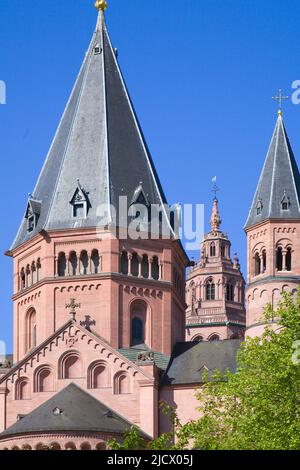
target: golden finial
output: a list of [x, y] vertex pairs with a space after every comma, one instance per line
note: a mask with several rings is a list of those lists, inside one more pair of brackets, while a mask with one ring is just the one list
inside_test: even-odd
[[100, 12], [100, 11], [104, 12], [107, 9], [108, 5], [106, 1], [107, 0], [96, 0], [95, 5], [96, 9]]

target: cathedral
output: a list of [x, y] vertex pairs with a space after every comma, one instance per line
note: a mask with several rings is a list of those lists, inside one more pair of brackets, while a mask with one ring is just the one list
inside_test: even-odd
[[[300, 175], [284, 124], [281, 109], [245, 227], [247, 239], [247, 284], [243, 277], [237, 253], [232, 255], [229, 235], [224, 232], [217, 196], [212, 203], [211, 228], [202, 241], [197, 262], [191, 261], [174, 232], [173, 222], [166, 209], [168, 204], [120, 70], [116, 51], [113, 47], [105, 23], [106, 0], [97, 0], [98, 18], [93, 36], [34, 190], [29, 196], [18, 232], [6, 255], [12, 258], [14, 269], [13, 289], [14, 343], [13, 357], [7, 357], [0, 366], [0, 450], [105, 450], [110, 439], [120, 439], [131, 426], [137, 426], [147, 441], [170, 429], [171, 423], [160, 411], [160, 401], [175, 407], [182, 423], [197, 418], [197, 401], [194, 390], [200, 387], [204, 370], [211, 376], [216, 369], [235, 371], [237, 352], [245, 336], [259, 336], [262, 330], [261, 314], [268, 302], [275, 307], [283, 291], [296, 292], [300, 279]], [[138, 226], [140, 237], [124, 237], [125, 227], [135, 219], [130, 209], [136, 205], [146, 207], [146, 215]], [[160, 206], [158, 227], [153, 228], [149, 221], [149, 207]], [[162, 226], [167, 226], [172, 236], [164, 237]]]

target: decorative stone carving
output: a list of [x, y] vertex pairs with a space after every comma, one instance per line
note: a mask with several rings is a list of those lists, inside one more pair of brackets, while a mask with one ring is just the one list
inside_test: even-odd
[[154, 362], [154, 353], [149, 351], [145, 352], [143, 352], [138, 354], [137, 358], [138, 362]]

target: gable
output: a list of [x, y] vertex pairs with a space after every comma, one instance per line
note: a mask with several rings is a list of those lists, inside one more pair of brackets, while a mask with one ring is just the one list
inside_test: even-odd
[[74, 356], [74, 362], [76, 357], [80, 358], [82, 366], [82, 374], [79, 378], [80, 380], [87, 378], [89, 367], [94, 361], [109, 365], [117, 372], [123, 371], [129, 374], [133, 378], [139, 380], [152, 379], [148, 375], [119, 352], [115, 350], [101, 338], [81, 326], [74, 321], [70, 321], [59, 330], [40, 346], [30, 353], [21, 361], [12, 368], [5, 376], [1, 378], [0, 383], [14, 384], [19, 377], [28, 376], [34, 379], [34, 375], [37, 367], [45, 366], [49, 367], [54, 371], [57, 378], [62, 380], [62, 369], [65, 357], [69, 357]]

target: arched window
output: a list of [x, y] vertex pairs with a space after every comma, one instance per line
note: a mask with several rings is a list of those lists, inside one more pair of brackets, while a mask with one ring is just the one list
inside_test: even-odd
[[74, 442], [69, 442], [65, 444], [65, 450], [68, 451], [75, 451], [77, 450], [76, 446]]
[[156, 256], [154, 256], [152, 261], [151, 270], [151, 275], [152, 279], [157, 280], [161, 279], [160, 278], [159, 269], [159, 264], [158, 257]]
[[66, 275], [66, 269], [67, 263], [65, 253], [60, 253], [58, 257], [58, 276], [63, 277]]
[[36, 370], [34, 374], [34, 391], [37, 392], [53, 392], [54, 390], [54, 375], [51, 367], [49, 366], [42, 366]]
[[98, 451], [105, 451], [106, 449], [106, 443], [102, 442], [103, 443], [99, 443], [97, 444], [95, 449]]
[[37, 337], [36, 324], [36, 312], [34, 308], [32, 308], [27, 312], [26, 319], [26, 347], [27, 351], [29, 351], [35, 348], [37, 344], [37, 340], [36, 335]]
[[54, 380], [54, 376], [52, 368], [49, 366], [42, 366], [36, 370], [34, 374], [34, 391], [37, 392], [51, 392], [55, 391]]
[[201, 342], [203, 341], [203, 337], [199, 335], [195, 336], [192, 340], [192, 342]]
[[221, 247], [221, 255], [224, 259], [225, 255], [225, 247], [223, 244]]
[[148, 279], [149, 277], [149, 264], [148, 257], [147, 255], [143, 255], [142, 262], [141, 270], [142, 274], [142, 277]]
[[32, 262], [31, 266], [32, 278], [32, 284], [35, 284], [37, 281], [37, 273], [36, 266], [35, 262]]
[[256, 253], [255, 256], [254, 260], [255, 268], [255, 274], [256, 276], [261, 274], [261, 264], [260, 257], [258, 253]]
[[226, 287], [226, 297], [227, 301], [234, 301], [234, 286], [230, 283], [228, 283]]
[[132, 276], [138, 277], [139, 275], [139, 259], [137, 253], [135, 253], [132, 255], [131, 268], [131, 272]]
[[283, 257], [282, 248], [280, 247], [277, 248], [276, 259], [276, 263], [277, 271], [281, 272], [283, 269]]
[[31, 270], [29, 265], [27, 265], [26, 270], [27, 283], [27, 287], [30, 287], [32, 283]]
[[212, 242], [210, 246], [210, 255], [211, 257], [215, 257], [216, 255], [216, 247], [214, 242]]
[[69, 273], [71, 276], [75, 276], [77, 273], [77, 269], [78, 263], [77, 256], [75, 252], [71, 252], [69, 258]]
[[287, 250], [286, 257], [286, 270], [288, 271], [292, 271], [292, 249], [290, 246]]
[[230, 287], [230, 301], [234, 301], [234, 296], [235, 298], [234, 293], [234, 287], [232, 284]]
[[15, 399], [18, 400], [30, 400], [31, 398], [30, 383], [28, 378], [24, 377], [17, 379], [15, 386]]
[[125, 275], [128, 275], [129, 269], [128, 259], [128, 255], [126, 251], [123, 251], [121, 255], [120, 265], [121, 267], [121, 273]]
[[214, 280], [209, 280], [206, 285], [206, 300], [215, 300], [216, 296], [215, 295], [215, 285], [213, 281]]
[[89, 366], [88, 371], [88, 388], [93, 389], [109, 388], [111, 385], [110, 370], [106, 363], [97, 361]]
[[235, 333], [231, 335], [230, 339], [235, 340], [236, 340], [241, 338], [239, 334], [237, 333]]
[[22, 447], [22, 451], [32, 451], [32, 447], [28, 444], [24, 444]]
[[114, 394], [118, 395], [129, 394], [131, 393], [130, 386], [130, 380], [129, 375], [125, 372], [121, 372], [117, 374], [116, 374], [114, 378]]
[[92, 450], [91, 445], [89, 442], [85, 442], [81, 444], [80, 449], [80, 450], [85, 451], [90, 451]]
[[94, 249], [96, 250], [93, 250], [91, 258], [92, 272], [92, 274], [99, 274], [100, 268], [100, 258], [98, 250]]
[[[140, 300], [136, 300], [131, 304], [130, 311], [130, 315], [131, 335], [130, 342], [132, 346], [138, 345], [139, 344], [143, 344], [151, 341], [149, 335], [149, 323], [148, 310], [148, 306], [144, 301]], [[148, 335], [146, 334], [148, 330]]]
[[88, 273], [88, 269], [89, 261], [87, 251], [82, 251], [80, 257], [80, 274], [83, 275], [87, 275]]
[[61, 451], [61, 445], [57, 442], [51, 442], [49, 446], [49, 450], [56, 451]]
[[26, 287], [26, 279], [25, 270], [26, 269], [22, 268], [21, 273], [21, 288], [23, 291]]
[[266, 250], [263, 250], [262, 255], [263, 269], [263, 273], [265, 273], [267, 269], [267, 257]]
[[59, 371], [61, 379], [67, 379], [82, 378], [83, 374], [82, 362], [81, 357], [79, 353], [75, 351], [69, 352], [63, 355], [59, 362]]
[[210, 343], [211, 342], [218, 341], [220, 341], [220, 339], [219, 335], [215, 334], [213, 335], [209, 338]]
[[144, 333], [144, 326], [143, 321], [139, 318], [133, 318], [131, 324], [131, 345], [134, 346], [143, 344], [145, 342]]

